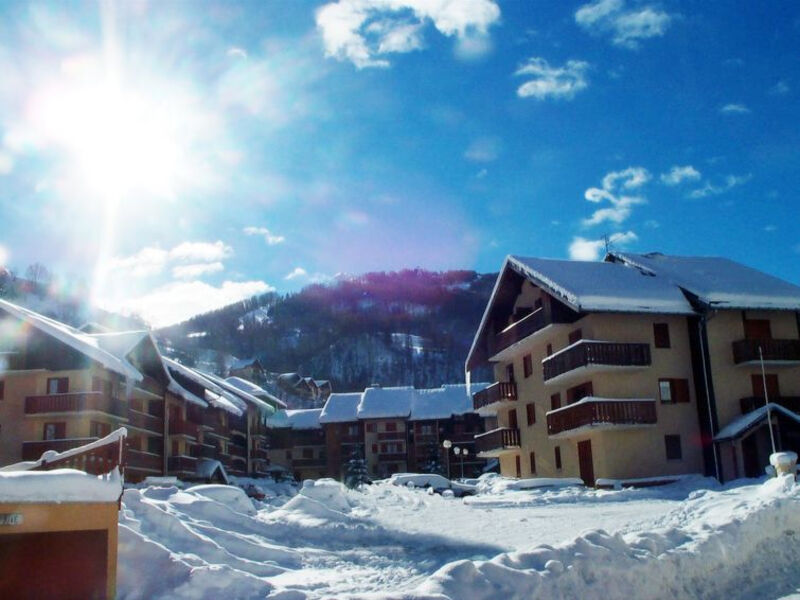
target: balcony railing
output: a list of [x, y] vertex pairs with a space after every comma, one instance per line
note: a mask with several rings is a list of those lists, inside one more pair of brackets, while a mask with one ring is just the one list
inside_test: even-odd
[[208, 458], [212, 459], [216, 457], [217, 453], [217, 449], [215, 447], [201, 444], [197, 444], [192, 447], [190, 452], [191, 456], [195, 458]]
[[650, 345], [646, 343], [622, 343], [582, 340], [569, 347], [543, 360], [544, 381], [547, 381], [571, 371], [582, 367], [597, 366], [631, 367], [642, 367], [651, 365]]
[[145, 470], [160, 472], [162, 471], [162, 463], [163, 459], [161, 455], [153, 453], [145, 452], [135, 449], [127, 448], [125, 452], [125, 463], [127, 468], [137, 468]]
[[262, 449], [250, 449], [250, 458], [256, 460], [268, 460], [268, 454], [266, 450]]
[[473, 406], [476, 411], [491, 404], [509, 401], [516, 401], [517, 397], [517, 391], [515, 382], [497, 382], [478, 392], [473, 395]]
[[129, 410], [128, 413], [128, 425], [132, 427], [142, 429], [154, 433], [163, 434], [164, 430], [163, 417], [159, 417], [137, 411]]
[[182, 435], [194, 438], [198, 438], [198, 425], [190, 422], [178, 419], [169, 421], [169, 435]]
[[[769, 402], [781, 405], [791, 411], [800, 414], [800, 397], [775, 396], [775, 397], [770, 396]], [[742, 414], [751, 412], [765, 405], [765, 399], [761, 397], [746, 397], [740, 399], [740, 403]]]
[[377, 439], [381, 441], [393, 440], [397, 440], [401, 441], [406, 439], [406, 431], [396, 431], [392, 432], [381, 432], [377, 434]]
[[501, 427], [475, 436], [475, 452], [480, 455], [498, 455], [502, 453], [506, 450], [518, 448], [520, 444], [519, 428]]
[[490, 340], [489, 349], [490, 354], [495, 354], [499, 352], [550, 324], [545, 315], [545, 311], [540, 308], [507, 327], [503, 330], [494, 336], [494, 339]]
[[231, 431], [237, 431], [243, 433], [247, 433], [247, 422], [246, 417], [235, 417], [229, 414], [228, 421], [228, 426]]
[[196, 469], [197, 459], [189, 456], [174, 456], [168, 458], [168, 470], [171, 472], [187, 472], [194, 473]]
[[763, 353], [764, 362], [778, 363], [800, 363], [800, 339], [746, 339], [733, 342], [734, 363], [738, 364], [760, 362], [759, 346]]
[[231, 444], [229, 444], [228, 449], [231, 456], [238, 457], [247, 458], [247, 452], [246, 448], [245, 448]]
[[650, 399], [635, 400], [621, 399], [607, 399], [588, 397], [578, 402], [547, 413], [548, 435], [554, 435], [588, 426], [606, 425], [611, 426], [651, 425], [657, 422], [655, 401]]
[[22, 443], [22, 460], [27, 461], [33, 461], [38, 460], [45, 451], [50, 450], [61, 453], [62, 452], [88, 444], [95, 441], [100, 438], [94, 437], [82, 438], [61, 439], [38, 441], [27, 441]]
[[55, 394], [25, 397], [25, 414], [57, 413], [91, 411], [97, 411], [122, 417], [127, 415], [127, 404], [120, 401], [119, 399], [107, 396], [101, 392], [77, 392], [71, 393]]

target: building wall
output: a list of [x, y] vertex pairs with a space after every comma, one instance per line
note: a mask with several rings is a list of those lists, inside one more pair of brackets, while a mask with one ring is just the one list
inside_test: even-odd
[[[392, 419], [374, 419], [364, 420], [365, 456], [369, 473], [372, 477], [381, 478], [386, 477], [395, 472], [407, 472], [407, 432], [405, 419], [400, 418]], [[392, 444], [396, 452], [386, 452], [382, 452], [382, 445]], [[393, 424], [395, 431], [388, 430]]]

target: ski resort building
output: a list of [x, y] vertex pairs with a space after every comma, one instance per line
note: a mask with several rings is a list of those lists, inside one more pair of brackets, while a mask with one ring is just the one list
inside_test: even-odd
[[320, 423], [320, 414], [322, 409], [279, 410], [267, 423], [271, 430], [268, 456], [273, 467], [283, 467], [299, 481], [306, 479], [316, 479], [327, 476], [326, 446], [324, 432]]
[[[590, 486], [598, 480], [666, 480], [682, 474], [703, 472], [725, 480], [762, 473], [771, 449], [767, 412], [771, 414], [778, 448], [798, 450], [800, 440], [800, 288], [727, 259], [610, 253], [603, 262], [581, 262], [509, 256], [503, 265], [465, 364], [468, 372], [487, 363], [493, 364], [496, 383], [473, 395], [474, 409], [489, 419], [488, 432], [475, 437], [479, 456], [499, 458], [502, 474], [519, 477], [580, 477]], [[764, 409], [764, 395], [781, 410]]]
[[215, 376], [191, 369], [162, 356], [149, 332], [87, 333], [0, 299], [0, 424], [0, 465], [38, 459], [46, 450], [63, 451], [90, 443], [123, 425], [129, 431], [125, 452], [125, 478], [136, 482], [150, 475], [175, 475], [188, 479], [207, 479], [210, 472], [218, 471], [241, 475], [267, 473], [265, 418], [283, 404], [262, 399]]

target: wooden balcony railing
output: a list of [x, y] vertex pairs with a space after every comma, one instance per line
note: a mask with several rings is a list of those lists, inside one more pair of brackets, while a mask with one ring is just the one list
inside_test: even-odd
[[[791, 411], [800, 414], [800, 397], [775, 396], [769, 398], [769, 402], [781, 405]], [[745, 397], [740, 399], [740, 403], [742, 414], [751, 412], [765, 405], [765, 400], [761, 397]]]
[[760, 360], [759, 347], [762, 349], [764, 362], [800, 362], [800, 339], [746, 339], [733, 342], [733, 348], [734, 362], [738, 364], [752, 362], [757, 362]]
[[198, 438], [198, 425], [190, 422], [178, 419], [180, 420], [171, 420], [169, 423], [169, 435], [183, 435], [194, 438]]
[[509, 401], [516, 401], [517, 397], [517, 391], [515, 382], [497, 382], [478, 392], [473, 395], [473, 404], [475, 411], [494, 403]]
[[657, 423], [656, 404], [654, 400], [603, 399], [590, 397], [568, 406], [547, 413], [548, 435], [554, 435], [586, 426], [603, 425], [648, 425]]
[[132, 410], [128, 410], [128, 425], [132, 427], [142, 429], [154, 433], [163, 434], [164, 430], [163, 417], [159, 417], [145, 413]]
[[235, 457], [239, 457], [246, 458], [247, 456], [247, 452], [246, 448], [231, 444], [229, 444], [228, 448], [231, 456]]
[[238, 433], [234, 433], [230, 435], [230, 443], [240, 446], [245, 447], [247, 446], [247, 438], [243, 435]]
[[489, 342], [489, 353], [493, 355], [499, 352], [550, 324], [545, 315], [545, 311], [540, 308], [509, 326], [497, 334]]
[[[48, 470], [68, 468], [80, 470], [93, 475], [99, 475], [108, 473], [123, 463], [123, 453], [124, 435], [118, 430], [102, 439], [92, 438], [50, 440], [23, 443], [23, 460], [41, 461], [35, 466], [30, 470]], [[41, 456], [46, 449], [67, 454], [60, 456]]]
[[623, 343], [582, 340], [581, 341], [547, 358], [543, 362], [544, 380], [547, 381], [575, 369], [592, 365], [615, 366], [623, 367], [636, 366], [649, 366], [651, 362], [650, 346], [646, 343]]
[[125, 449], [125, 463], [127, 468], [137, 468], [152, 471], [161, 472], [163, 468], [162, 463], [163, 459], [161, 455], [128, 448]]
[[171, 472], [187, 472], [194, 473], [196, 469], [197, 459], [189, 456], [174, 456], [168, 458], [168, 470]]
[[518, 448], [520, 444], [519, 428], [501, 427], [482, 434], [475, 435], [475, 453], [490, 453], [509, 448]]
[[379, 432], [377, 435], [377, 439], [381, 441], [396, 440], [401, 441], [405, 440], [407, 435], [406, 431], [397, 431], [393, 432]]
[[217, 453], [217, 449], [215, 447], [201, 444], [197, 444], [192, 447], [190, 452], [191, 456], [195, 458], [208, 458], [212, 459], [216, 457]]
[[55, 394], [36, 396], [30, 396], [25, 399], [25, 414], [57, 413], [70, 412], [97, 411], [122, 417], [127, 416], [127, 404], [116, 398], [110, 397], [101, 392], [76, 392], [74, 393]]
[[59, 453], [88, 444], [97, 440], [97, 436], [96, 437], [82, 438], [62, 439], [38, 441], [27, 441], [22, 443], [22, 460], [27, 461], [33, 461], [38, 460], [45, 451], [51, 450]]

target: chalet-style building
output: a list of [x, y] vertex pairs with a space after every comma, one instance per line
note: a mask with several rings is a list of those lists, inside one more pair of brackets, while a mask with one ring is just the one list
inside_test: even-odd
[[[580, 477], [590, 486], [598, 479], [631, 480], [704, 472], [724, 480], [762, 474], [770, 449], [764, 397], [783, 408], [771, 411], [779, 448], [799, 450], [800, 389], [800, 291], [798, 287], [726, 259], [609, 253], [604, 262], [581, 262], [508, 256], [502, 268], [466, 362], [467, 372], [487, 363], [493, 363], [496, 383], [473, 396], [475, 410], [492, 420], [487, 433], [475, 437], [478, 452], [485, 457], [499, 457], [503, 475], [522, 477]], [[766, 377], [762, 379], [758, 348], [763, 354]]]
[[125, 476], [127, 481], [138, 481], [149, 475], [174, 475], [187, 479], [207, 479], [216, 471], [238, 475], [267, 473], [265, 418], [280, 405], [259, 398], [215, 376], [194, 370], [161, 356], [150, 332], [86, 333], [0, 299], [0, 388], [0, 465], [38, 459], [45, 450], [61, 451], [84, 445], [123, 425], [128, 431], [125, 456]]
[[324, 432], [320, 424], [320, 414], [323, 409], [301, 409], [297, 410], [281, 410], [267, 420], [270, 431], [270, 443], [268, 455], [272, 466], [283, 467], [299, 481], [306, 479], [317, 479], [327, 476], [327, 464]]
[[229, 376], [242, 378], [249, 381], [261, 381], [265, 380], [266, 374], [266, 370], [257, 358], [249, 358], [247, 359], [234, 359], [228, 369]]

